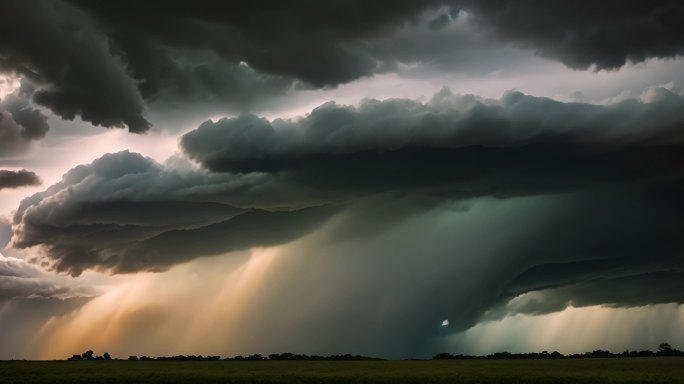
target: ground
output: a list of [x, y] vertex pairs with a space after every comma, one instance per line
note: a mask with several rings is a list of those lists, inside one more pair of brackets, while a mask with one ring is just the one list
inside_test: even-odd
[[218, 361], [192, 362], [166, 361], [0, 361], [0, 383], [28, 383], [32, 384], [49, 383], [199, 383], [404, 383], [675, 383], [684, 383], [684, 358], [671, 357], [643, 358], [570, 359], [552, 360], [476, 360], [422, 361]]

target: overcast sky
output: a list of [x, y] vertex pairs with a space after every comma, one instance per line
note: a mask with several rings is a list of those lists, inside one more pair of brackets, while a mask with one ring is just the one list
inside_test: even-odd
[[653, 349], [663, 340], [684, 349], [684, 136], [684, 9], [680, 1], [528, 1], [500, 0], [352, 1], [134, 1], [0, 0], [0, 340], [0, 358], [62, 358], [91, 349], [116, 356], [194, 354], [230, 355], [258, 353], [360, 354], [391, 358], [428, 357], [440, 352], [479, 353], [554, 350], [567, 353], [598, 349]]

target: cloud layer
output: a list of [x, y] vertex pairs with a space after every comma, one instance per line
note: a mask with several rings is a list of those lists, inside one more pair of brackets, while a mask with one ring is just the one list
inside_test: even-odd
[[34, 266], [21, 259], [6, 257], [0, 253], [0, 307], [7, 301], [11, 299], [54, 298], [65, 298], [83, 296], [93, 292], [82, 287], [78, 287], [56, 281], [53, 276], [41, 271]]
[[49, 129], [47, 122], [47, 117], [39, 110], [32, 107], [29, 100], [31, 94], [21, 91], [16, 91], [6, 96], [0, 100], [0, 159], [14, 156], [22, 154], [28, 150], [32, 142], [43, 138], [47, 133]]
[[[54, 358], [98, 345], [122, 353], [242, 353], [249, 352], [356, 353], [393, 357], [430, 356], [452, 332], [470, 335], [521, 319], [549, 319], [581, 313], [655, 313], [655, 307], [682, 314], [684, 227], [684, 94], [681, 87], [684, 44], [684, 6], [675, 0], [640, 1], [434, 0], [384, 2], [371, 0], [291, 1], [136, 1], [30, 0], [0, 3], [0, 160], [13, 170], [0, 170], [0, 187], [6, 211], [26, 192], [2, 190], [41, 183], [35, 171], [52, 185], [22, 201], [9, 222], [0, 217], [0, 248], [13, 258], [0, 255], [0, 333], [2, 357], [14, 351]], [[415, 97], [444, 83], [498, 98], [453, 94], [446, 88], [431, 97], [358, 101], [360, 95]], [[130, 151], [135, 147], [158, 159], [172, 152], [171, 130], [186, 129], [190, 120], [195, 128], [177, 139], [181, 151], [163, 163]], [[146, 138], [92, 129], [91, 125], [124, 128], [133, 133], [147, 133], [155, 123], [161, 130]], [[304, 116], [280, 120], [258, 116], [294, 113], [308, 103], [322, 104]], [[100, 297], [79, 283], [107, 288]], [[329, 95], [356, 105], [317, 101]], [[556, 98], [538, 97], [501, 89], [519, 89]], [[230, 116], [197, 124], [208, 116]]]
[[[201, 256], [215, 255], [253, 247], [283, 243], [311, 230], [335, 211], [333, 207], [294, 207], [262, 209], [251, 206], [241, 208], [230, 204], [249, 200], [248, 191], [257, 190], [264, 182], [260, 176], [237, 178], [215, 175], [191, 168], [183, 170], [164, 166], [140, 155], [127, 152], [106, 155], [90, 164], [77, 167], [65, 174], [61, 182], [23, 201], [15, 214], [14, 245], [21, 248], [42, 245], [46, 256], [41, 262], [55, 270], [78, 276], [84, 269], [96, 269], [119, 273], [147, 270], [163, 270], [169, 266]], [[231, 194], [244, 195], [231, 199]]]
[[605, 106], [562, 102], [511, 92], [499, 100], [483, 100], [473, 96], [455, 96], [445, 89], [426, 103], [397, 99], [382, 101], [367, 100], [357, 108], [327, 103], [301, 119], [268, 121], [251, 115], [205, 123], [182, 138], [181, 145], [186, 154], [212, 171], [240, 173], [261, 172], [270, 173], [299, 186], [321, 192], [362, 194], [419, 189], [418, 193], [430, 190], [465, 196], [506, 196], [561, 192], [584, 188], [593, 184], [632, 182], [642, 179], [667, 178], [678, 173], [680, 155], [683, 97], [660, 87], [648, 102], [630, 100]]
[[[409, 270], [397, 269], [397, 276], [383, 278], [384, 284], [418, 278], [417, 285], [426, 284], [404, 308], [420, 308], [425, 315], [406, 323], [402, 331], [411, 336], [401, 344], [408, 350], [427, 337], [423, 331], [409, 332], [408, 328], [424, 329], [425, 324], [449, 318], [452, 330], [464, 329], [483, 319], [494, 319], [517, 313], [546, 313], [574, 305], [634, 306], [684, 300], [677, 293], [683, 264], [678, 251], [684, 247], [680, 233], [684, 211], [679, 195], [683, 184], [680, 128], [684, 120], [682, 95], [656, 87], [641, 97], [607, 105], [568, 103], [511, 92], [497, 101], [456, 95], [444, 90], [426, 102], [398, 99], [365, 101], [358, 108], [327, 103], [301, 118], [271, 121], [251, 115], [206, 122], [182, 138], [180, 147], [207, 170], [197, 169], [179, 156], [162, 165], [135, 153], [110, 154], [67, 172], [61, 182], [23, 201], [14, 218], [14, 246], [39, 247], [44, 255], [37, 260], [54, 269], [76, 275], [89, 268], [116, 273], [160, 270], [196, 258], [256, 247], [283, 244], [305, 237], [316, 245], [300, 252], [309, 263], [324, 249], [329, 254], [349, 254], [391, 264], [394, 257], [411, 260], [410, 254], [433, 260], [421, 275], [409, 277]], [[451, 235], [434, 239], [435, 233], [465, 232], [467, 225], [451, 216], [471, 222], [487, 217], [471, 240]], [[448, 271], [465, 271], [479, 278], [456, 286]], [[494, 208], [470, 209], [491, 197], [502, 202], [501, 214]], [[422, 294], [436, 297], [429, 305], [418, 304]], [[332, 219], [332, 224], [318, 236], [316, 230]], [[373, 292], [375, 284], [364, 284], [357, 288]], [[501, 232], [496, 242], [485, 238]], [[383, 269], [372, 262], [369, 271]], [[515, 232], [506, 225], [517, 221]], [[321, 273], [344, 269], [339, 266]]]
[[40, 178], [34, 173], [26, 170], [14, 171], [4, 170], [0, 170], [0, 190], [7, 188], [16, 188], [26, 186], [32, 186], [39, 185], [41, 182]]
[[682, 5], [675, 1], [612, 1], [580, 6], [575, 2], [464, 1], [435, 0], [394, 2], [391, 7], [379, 1], [331, 1], [324, 6], [311, 1], [275, 2], [265, 1], [222, 4], [211, 1], [134, 2], [126, 1], [102, 3], [74, 0], [47, 3], [35, 0], [0, 7], [0, 70], [17, 73], [37, 86], [33, 100], [66, 120], [78, 117], [93, 124], [108, 127], [127, 127], [131, 132], [142, 133], [151, 128], [144, 111], [153, 103], [164, 108], [187, 104], [199, 106], [222, 105], [226, 110], [242, 111], [294, 90], [332, 87], [379, 73], [398, 71], [402, 64], [427, 66], [440, 71], [497, 71], [488, 63], [504, 63], [514, 55], [507, 45], [526, 48], [575, 68], [617, 69], [629, 62], [640, 62], [650, 58], [674, 57], [682, 53]]
[[486, 0], [467, 2], [467, 7], [482, 24], [493, 31], [502, 40], [516, 43], [533, 49], [544, 56], [557, 59], [572, 68], [585, 69], [593, 66], [597, 69], [617, 69], [629, 62], [641, 62], [649, 58], [673, 57], [684, 53], [684, 26], [684, 6], [681, 2], [668, 0], [647, 2], [639, 1], [604, 1], [597, 3], [586, 1], [553, 1]]

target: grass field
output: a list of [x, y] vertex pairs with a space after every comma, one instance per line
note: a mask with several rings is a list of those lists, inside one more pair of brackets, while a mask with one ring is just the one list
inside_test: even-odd
[[219, 361], [193, 362], [163, 361], [0, 361], [0, 383], [25, 383], [29, 384], [50, 383], [294, 383], [512, 383], [684, 383], [684, 358], [653, 357], [649, 358], [537, 360], [476, 360], [420, 361]]

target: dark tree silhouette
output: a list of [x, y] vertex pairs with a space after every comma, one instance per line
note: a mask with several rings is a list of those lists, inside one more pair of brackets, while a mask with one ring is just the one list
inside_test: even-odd
[[88, 360], [93, 360], [94, 358], [94, 353], [92, 350], [88, 350], [81, 355], [83, 359]]

